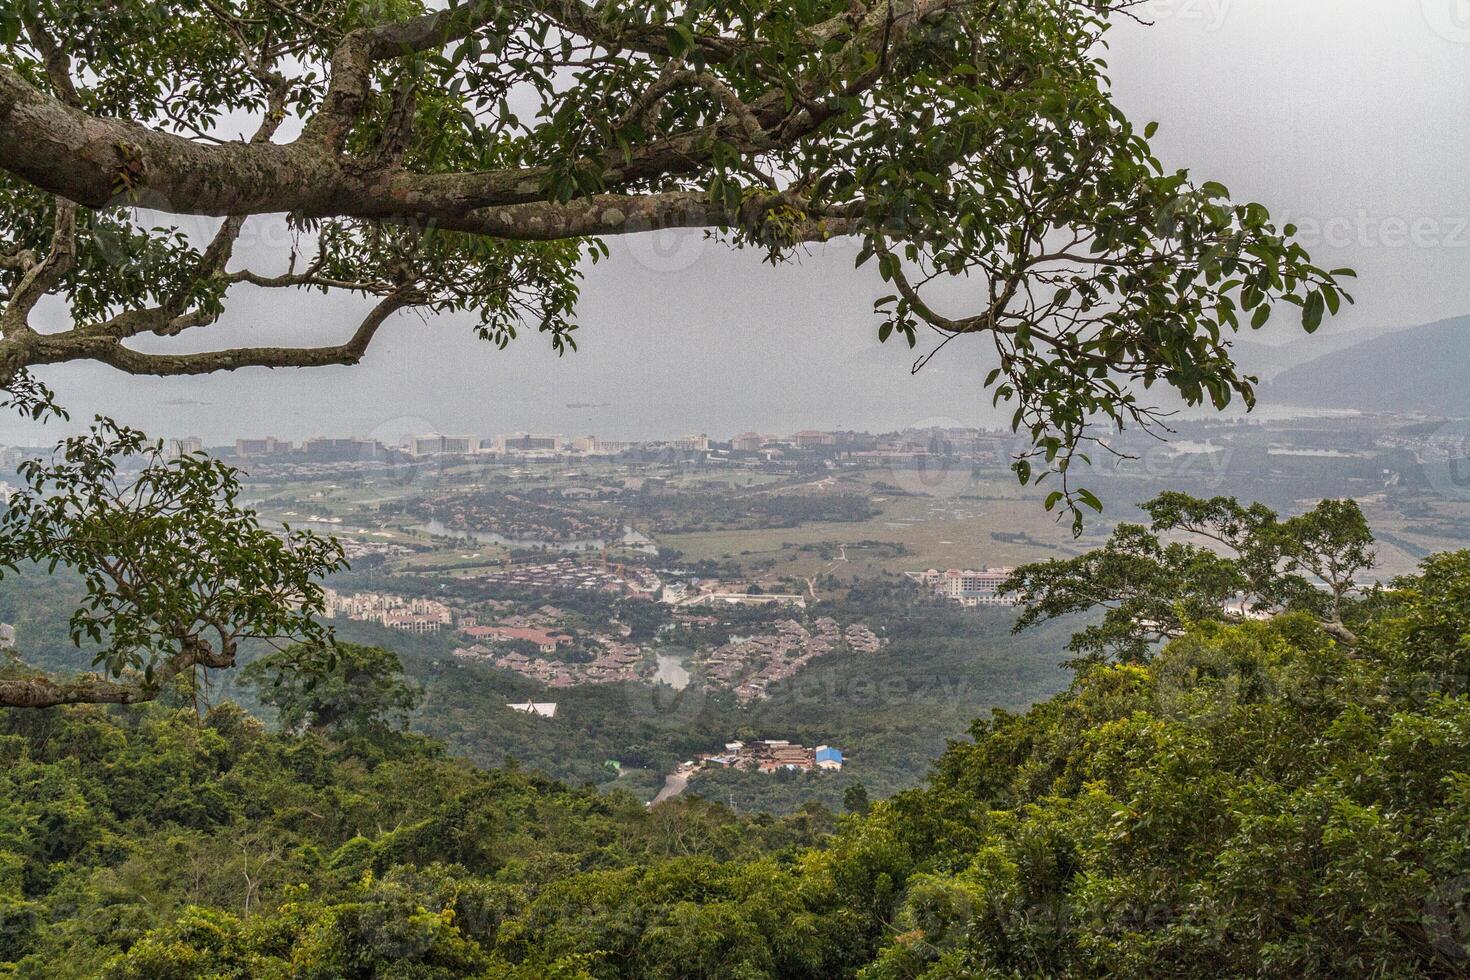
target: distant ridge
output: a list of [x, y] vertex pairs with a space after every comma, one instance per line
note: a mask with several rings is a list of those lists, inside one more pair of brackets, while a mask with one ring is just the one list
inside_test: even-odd
[[1290, 339], [1281, 343], [1269, 343], [1256, 339], [1254, 333], [1232, 339], [1232, 352], [1234, 360], [1241, 369], [1265, 382], [1289, 369], [1324, 356], [1353, 347], [1371, 340], [1414, 329], [1416, 325], [1361, 326], [1348, 330], [1339, 330], [1336, 324], [1329, 324], [1311, 336], [1298, 329], [1290, 329]]
[[1396, 331], [1313, 359], [1282, 371], [1260, 389], [1260, 401], [1281, 405], [1380, 412], [1420, 413], [1433, 416], [1470, 417], [1470, 315]]

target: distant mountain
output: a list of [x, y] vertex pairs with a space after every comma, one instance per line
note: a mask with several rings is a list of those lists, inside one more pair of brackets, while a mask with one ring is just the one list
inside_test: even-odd
[[1412, 413], [1457, 417], [1470, 416], [1470, 315], [1393, 332], [1315, 358], [1280, 372], [1260, 389], [1260, 401], [1306, 407]]
[[1264, 342], [1255, 334], [1246, 334], [1250, 339], [1237, 338], [1232, 341], [1233, 358], [1241, 370], [1264, 381], [1269, 381], [1286, 370], [1320, 357], [1356, 346], [1370, 340], [1416, 328], [1404, 325], [1386, 326], [1360, 326], [1349, 330], [1340, 329], [1336, 323], [1326, 325], [1316, 333], [1309, 335], [1295, 327], [1288, 328], [1289, 340], [1279, 343]]

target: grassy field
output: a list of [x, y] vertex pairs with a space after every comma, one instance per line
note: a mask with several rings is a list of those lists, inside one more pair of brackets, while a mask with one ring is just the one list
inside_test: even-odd
[[[795, 528], [719, 531], [661, 536], [659, 544], [682, 551], [689, 560], [728, 559], [747, 565], [774, 565], [773, 572], [803, 577], [831, 573], [843, 578], [927, 568], [1002, 566], [1073, 554], [1097, 544], [1108, 529], [1100, 519], [1079, 542], [1073, 538], [1069, 525], [1058, 525], [1055, 516], [1046, 513], [1037, 499], [998, 496], [977, 500], [978, 494], [948, 497], [892, 496], [876, 491], [872, 499], [880, 514], [863, 522], [812, 523]], [[901, 544], [909, 553], [897, 557], [877, 555], [874, 550], [854, 547], [863, 541]], [[834, 482], [826, 492], [849, 492], [862, 488], [859, 480]], [[835, 546], [838, 554], [827, 558], [801, 546]], [[845, 561], [841, 556], [842, 545], [852, 548]]]
[[1426, 554], [1470, 548], [1470, 501], [1440, 499], [1424, 502], [1425, 514], [1405, 515], [1382, 496], [1360, 501], [1378, 538], [1377, 547], [1380, 574], [1387, 576], [1410, 573]]
[[[871, 497], [880, 514], [862, 522], [818, 522], [795, 527], [659, 535], [658, 544], [680, 550], [689, 560], [732, 560], [751, 571], [806, 578], [827, 573], [843, 579], [926, 568], [1009, 565], [1079, 552], [1079, 545], [1095, 544], [1110, 525], [1099, 520], [1081, 542], [1041, 508], [1038, 497], [1022, 494], [1010, 480], [966, 481], [959, 487], [941, 486], [918, 495], [895, 492], [895, 483], [913, 482], [909, 475], [884, 470], [839, 473], [798, 480], [767, 474], [720, 471], [682, 472], [662, 469], [658, 474], [679, 489], [745, 494], [782, 493], [830, 495], [860, 493]], [[363, 507], [388, 498], [424, 491], [425, 487], [303, 481], [259, 486], [261, 514], [269, 519], [299, 522], [311, 517], [344, 519], [330, 530], [342, 537], [435, 547], [433, 551], [394, 561], [395, 567], [408, 572], [434, 570], [447, 575], [476, 574], [499, 567], [505, 550], [496, 544], [449, 546], [406, 528], [362, 529]], [[619, 482], [635, 477], [630, 467], [603, 464], [570, 469], [554, 468], [517, 470], [453, 467], [439, 474], [438, 485], [471, 486], [477, 478], [491, 484], [556, 486], [595, 481]], [[860, 547], [861, 542], [878, 542], [897, 547]], [[599, 511], [613, 505], [593, 503], [582, 506]]]

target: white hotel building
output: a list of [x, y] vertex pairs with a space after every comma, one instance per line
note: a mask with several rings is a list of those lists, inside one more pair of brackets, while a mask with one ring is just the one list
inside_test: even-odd
[[938, 570], [930, 569], [920, 573], [909, 573], [911, 578], [933, 589], [935, 594], [967, 606], [1011, 606], [1015, 604], [1012, 597], [1000, 591], [1001, 584], [1012, 574], [1014, 568], [1002, 567], [979, 570], [961, 569]]

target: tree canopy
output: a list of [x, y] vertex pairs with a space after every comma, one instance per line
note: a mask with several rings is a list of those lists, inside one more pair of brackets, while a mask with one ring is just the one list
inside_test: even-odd
[[340, 642], [327, 646], [298, 644], [254, 660], [242, 672], [242, 680], [255, 689], [258, 701], [275, 709], [281, 726], [288, 731], [312, 731], [344, 738], [380, 738], [388, 732], [407, 728], [408, 716], [421, 700], [421, 692], [402, 677], [402, 664], [397, 654], [387, 649]]
[[624, 794], [571, 790], [516, 769], [478, 772], [419, 736], [387, 731], [371, 741], [308, 728], [271, 735], [232, 704], [200, 718], [162, 704], [0, 713], [0, 909], [0, 961], [19, 976], [475, 978], [885, 980], [1036, 977], [1463, 977], [1470, 968], [1470, 648], [1470, 551], [1434, 556], [1357, 610], [1358, 644], [1350, 649], [1302, 611], [1251, 622], [1198, 621], [1144, 663], [1090, 665], [1066, 692], [1023, 713], [980, 719], [942, 755], [925, 787], [828, 815], [741, 819], [688, 795], [648, 808]]
[[[813, 243], [850, 235], [892, 290], [878, 305], [880, 339], [902, 335], [910, 347], [974, 335], [993, 343], [999, 364], [983, 381], [1035, 447], [1016, 467], [1023, 481], [1062, 474], [1049, 506], [1098, 504], [1065, 478], [1074, 453], [1118, 424], [1161, 422], [1141, 390], [1162, 383], [1194, 405], [1253, 401], [1253, 381], [1231, 362], [1229, 335], [1265, 324], [1276, 305], [1295, 305], [1308, 331], [1341, 306], [1343, 270], [1325, 271], [1257, 204], [1232, 202], [1224, 186], [1164, 169], [1148, 146], [1154, 127], [1132, 124], [1112, 102], [1103, 59], [1107, 29], [1135, 0], [709, 0], [670, 2], [323, 0], [304, 5], [271, 0], [22, 0], [0, 14], [0, 385], [39, 365], [93, 359], [134, 374], [179, 375], [245, 368], [357, 363], [388, 319], [403, 309], [471, 312], [482, 337], [502, 346], [529, 325], [563, 351], [573, 348], [579, 262], [602, 255], [605, 237], [671, 226], [702, 229], [780, 260]], [[209, 329], [243, 290], [312, 290], [367, 298], [372, 305], [351, 337], [329, 347], [209, 347]], [[280, 269], [251, 269], [233, 257], [246, 218], [284, 212], [299, 235], [298, 251]], [[62, 329], [38, 327], [36, 309], [50, 295], [69, 312]], [[135, 338], [189, 336], [190, 353], [143, 350]], [[966, 305], [942, 312], [932, 291], [947, 281], [961, 286]], [[210, 234], [185, 234], [183, 216], [213, 217]]]
[[1129, 522], [1118, 525], [1104, 546], [1074, 558], [1033, 563], [1016, 569], [1000, 588], [1014, 595], [1023, 609], [1015, 627], [1018, 631], [1055, 617], [1101, 611], [1101, 617], [1075, 634], [1068, 647], [1083, 660], [1143, 661], [1162, 640], [1181, 636], [1192, 623], [1265, 617], [1293, 611], [1308, 613], [1337, 638], [1353, 645], [1358, 639], [1346, 623], [1362, 597], [1361, 579], [1375, 564], [1372, 534], [1359, 506], [1352, 500], [1323, 500], [1307, 513], [1284, 519], [1262, 504], [1243, 505], [1230, 496], [1203, 499], [1179, 492], [1166, 492], [1141, 506], [1152, 519], [1147, 527]]
[[131, 703], [156, 697], [171, 678], [203, 668], [233, 667], [242, 639], [295, 639], [324, 644], [330, 633], [314, 618], [324, 610], [320, 577], [344, 566], [342, 549], [336, 541], [289, 527], [281, 534], [262, 527], [254, 511], [238, 506], [238, 472], [200, 453], [167, 458], [162, 442], [149, 442], [142, 433], [99, 419], [88, 434], [64, 440], [51, 460], [31, 457], [19, 466], [25, 486], [12, 496], [0, 520], [0, 577], [24, 564], [38, 565], [53, 573], [62, 565], [82, 578], [86, 592], [69, 623], [73, 643], [95, 647], [94, 661], [109, 676], [87, 675], [63, 682], [27, 673], [0, 678], [0, 706], [41, 707], [78, 702]]

